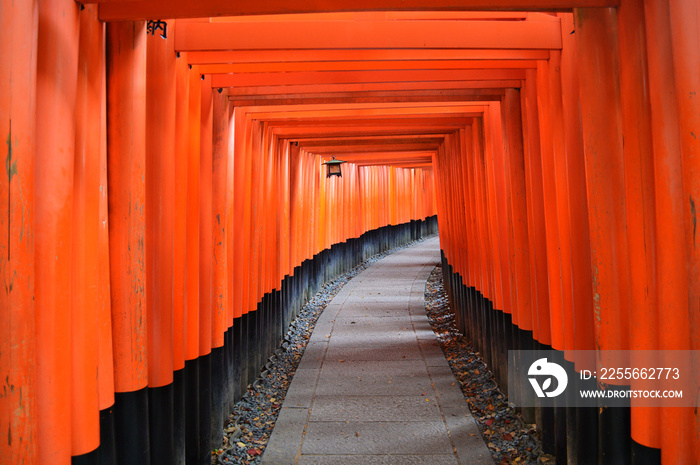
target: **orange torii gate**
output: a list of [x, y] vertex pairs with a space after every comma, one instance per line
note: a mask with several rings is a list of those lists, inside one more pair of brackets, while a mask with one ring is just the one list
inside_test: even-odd
[[[373, 251], [432, 231], [437, 212], [450, 294], [462, 328], [482, 350], [502, 384], [508, 380], [503, 364], [508, 348], [551, 347], [580, 369], [590, 361], [573, 359], [574, 349], [699, 349], [700, 249], [696, 245], [698, 188], [698, 5], [693, 1], [632, 0], [440, 0], [436, 2], [344, 0], [321, 2], [237, 1], [94, 0], [81, 5], [68, 0], [0, 1], [0, 129], [6, 142], [6, 174], [0, 184], [1, 223], [8, 239], [0, 244], [4, 290], [0, 302], [0, 378], [6, 382], [0, 410], [1, 463], [148, 463], [153, 450], [173, 452], [167, 463], [205, 463], [225, 410], [252, 378], [298, 306], [321, 281], [363, 258], [351, 252], [359, 241]], [[663, 464], [694, 463], [700, 455], [697, 414], [690, 409], [634, 408], [626, 410], [544, 409], [522, 413], [537, 416], [547, 448], [579, 462], [643, 460]], [[342, 179], [324, 177], [320, 164], [335, 153], [349, 161]], [[146, 35], [145, 20], [167, 20], [167, 39]]]

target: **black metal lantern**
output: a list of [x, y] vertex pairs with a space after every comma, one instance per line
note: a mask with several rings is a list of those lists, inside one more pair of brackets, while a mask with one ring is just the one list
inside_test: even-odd
[[336, 176], [342, 177], [341, 168], [341, 164], [346, 162], [344, 161], [335, 159], [333, 156], [332, 159], [324, 163], [327, 167], [327, 177]]

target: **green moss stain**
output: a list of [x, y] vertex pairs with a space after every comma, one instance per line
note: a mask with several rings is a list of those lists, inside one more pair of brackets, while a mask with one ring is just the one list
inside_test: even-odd
[[693, 196], [689, 196], [690, 208], [692, 228], [693, 247], [695, 248], [696, 244], [697, 219], [697, 215], [696, 210], [695, 203], [692, 197]]
[[[7, 148], [6, 165], [6, 171], [8, 182], [8, 227], [7, 234], [8, 256], [8, 263], [10, 260], [11, 246], [11, 235], [12, 227], [11, 223], [12, 217], [12, 192], [13, 190], [12, 183], [14, 179], [19, 173], [18, 167], [17, 140], [13, 142], [12, 131], [12, 119], [9, 122], [9, 129], [6, 141]], [[24, 222], [26, 209], [22, 191], [21, 183], [19, 178], [16, 179], [16, 190], [19, 194], [21, 213], [20, 236], [20, 243], [24, 237]]]
[[8, 149], [8, 154], [6, 160], [6, 168], [8, 175], [8, 180], [11, 182], [13, 176], [17, 174], [17, 160], [13, 158], [12, 132], [11, 119], [10, 122], [8, 136], [6, 142]]
[[7, 139], [6, 141], [7, 145], [6, 169], [8, 180], [8, 218], [7, 239], [8, 261], [10, 261], [11, 247], [10, 248], [11, 230], [11, 207], [12, 203], [11, 196], [12, 191], [11, 184], [13, 176], [17, 174], [18, 171], [17, 166], [17, 161], [13, 159], [12, 129], [12, 119], [9, 122], [9, 129]]

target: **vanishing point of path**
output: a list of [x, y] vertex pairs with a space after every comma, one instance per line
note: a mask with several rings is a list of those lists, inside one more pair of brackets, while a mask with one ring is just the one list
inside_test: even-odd
[[349, 281], [327, 306], [317, 323], [289, 389], [262, 460], [263, 465], [297, 464], [302, 465], [348, 464], [401, 465], [493, 464], [491, 456], [468, 409], [464, 398], [432, 331], [424, 309], [424, 292], [427, 278], [440, 259], [439, 239], [434, 237], [381, 259]]

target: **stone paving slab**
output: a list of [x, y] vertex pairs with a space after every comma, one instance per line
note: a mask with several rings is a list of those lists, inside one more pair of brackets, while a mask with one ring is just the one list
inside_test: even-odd
[[343, 316], [347, 317], [352, 316], [387, 316], [396, 317], [405, 316], [408, 306], [408, 301], [396, 301], [396, 299], [392, 301], [380, 302], [370, 301], [363, 299], [347, 299], [345, 303], [353, 305], [343, 308]]
[[421, 361], [411, 360], [389, 361], [352, 361], [342, 362], [326, 359], [323, 364], [322, 369], [322, 373], [325, 380], [341, 377], [370, 377], [376, 374], [381, 376], [396, 377], [402, 376], [407, 377], [428, 377], [426, 365]]
[[441, 421], [441, 413], [435, 397], [423, 396], [416, 393], [411, 396], [404, 396], [395, 395], [391, 396], [351, 395], [341, 397], [337, 396], [315, 396], [314, 404], [309, 421], [336, 421], [393, 422], [414, 421], [417, 415], [424, 420]]
[[268, 464], [283, 465], [292, 465], [296, 464], [300, 453], [300, 449], [304, 433], [304, 428], [299, 426], [306, 423], [308, 416], [308, 408], [291, 408], [283, 407], [275, 424], [274, 433], [274, 441], [269, 442], [264, 452], [263, 461]]
[[454, 455], [451, 454], [447, 455], [432, 455], [428, 456], [422, 455], [366, 455], [362, 456], [358, 455], [305, 455], [301, 457], [298, 463], [300, 465], [389, 465], [454, 465]]
[[433, 238], [383, 258], [352, 279], [327, 306], [317, 323], [283, 404], [282, 410], [262, 459], [263, 465], [325, 465], [329, 464], [372, 465], [414, 464], [418, 465], [493, 464], [491, 457], [426, 317], [424, 306], [425, 281], [440, 258], [439, 241]]
[[449, 453], [452, 449], [445, 422], [437, 421], [369, 422], [363, 421], [345, 422], [309, 422], [304, 440], [302, 444], [301, 454], [337, 454], [364, 455], [401, 453], [415, 455], [430, 455], [434, 453]]
[[424, 358], [421, 352], [415, 341], [398, 342], [388, 341], [381, 348], [376, 348], [369, 346], [358, 346], [349, 341], [348, 343], [342, 344], [335, 342], [330, 345], [326, 355], [328, 360], [363, 361], [402, 360], [406, 359], [411, 360], [416, 360]]
[[380, 396], [401, 395], [405, 395], [411, 393], [418, 393], [418, 394], [430, 392], [432, 388], [430, 378], [421, 376], [390, 376], [382, 374], [374, 374], [374, 375], [362, 377], [344, 377], [331, 380], [326, 380], [316, 388], [316, 395], [336, 395], [341, 396], [364, 395], [369, 396], [376, 395]]
[[346, 315], [338, 316], [333, 320], [335, 325], [346, 325], [350, 324], [359, 325], [374, 325], [378, 323], [382, 323], [386, 324], [396, 322], [404, 325], [403, 327], [415, 326], [415, 323], [410, 315], [404, 314], [406, 315], [384, 316], [367, 316], [363, 315], [359, 316], [348, 316]]
[[316, 369], [312, 369], [298, 368], [283, 402], [283, 407], [304, 408], [310, 408], [313, 402], [314, 393], [319, 376], [320, 370]]

